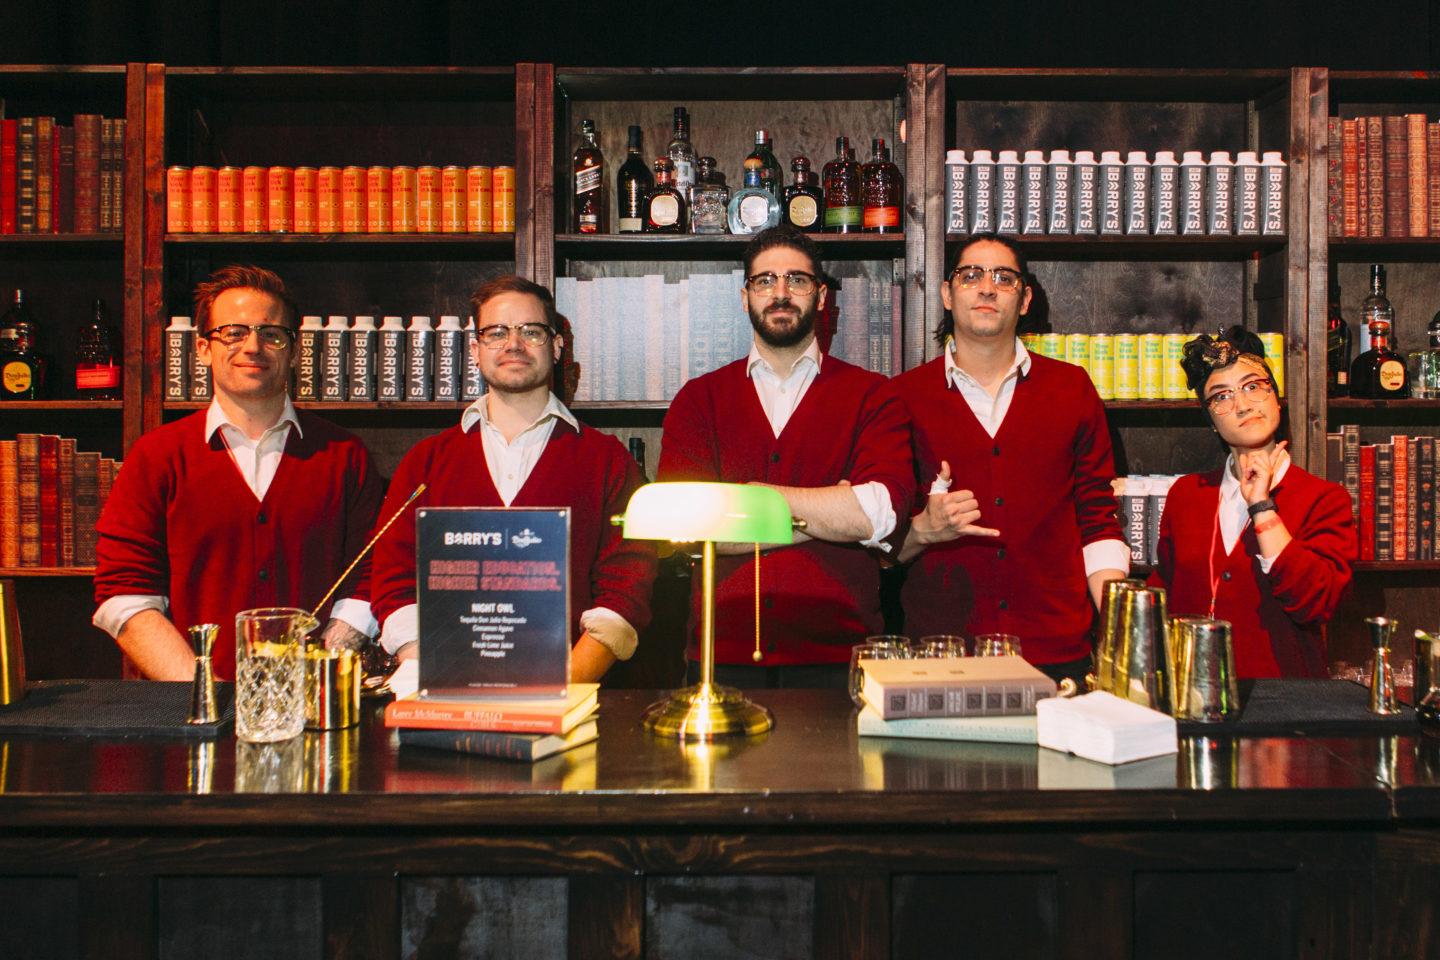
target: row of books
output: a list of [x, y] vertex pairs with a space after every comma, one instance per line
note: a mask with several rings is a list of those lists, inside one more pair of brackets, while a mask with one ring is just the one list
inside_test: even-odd
[[53, 116], [3, 118], [3, 101], [0, 101], [0, 194], [0, 234], [119, 233], [123, 226], [125, 120], [106, 118], [96, 114], [75, 114], [72, 127], [58, 124]]
[[1436, 481], [1437, 437], [1393, 435], [1388, 443], [1361, 444], [1358, 426], [1346, 425], [1339, 434], [1327, 434], [1327, 476], [1340, 479], [1351, 497], [1359, 539], [1359, 559], [1384, 561], [1433, 560], [1440, 556], [1435, 519], [1440, 507]]
[[1327, 234], [1332, 237], [1386, 237], [1395, 238], [1440, 236], [1440, 123], [1428, 122], [1426, 114], [1327, 118]]
[[[576, 401], [670, 401], [685, 382], [747, 355], [752, 342], [752, 327], [740, 299], [743, 270], [722, 274], [696, 274], [673, 283], [658, 275], [585, 279], [562, 277], [556, 281], [557, 310], [570, 320], [575, 339], [575, 355], [582, 367]], [[900, 325], [902, 294], [897, 283], [846, 277], [833, 295], [836, 303], [817, 319], [817, 335], [828, 354], [888, 376], [895, 371], [896, 332]]]
[[416, 694], [400, 697], [385, 707], [385, 726], [396, 729], [401, 745], [533, 762], [597, 739], [598, 684], [570, 684], [566, 697], [529, 700], [494, 698], [458, 699], [424, 698]]
[[1155, 474], [1119, 477], [1111, 482], [1120, 508], [1120, 519], [1130, 551], [1132, 564], [1153, 566], [1158, 563], [1159, 530], [1168, 491], [1179, 476]]
[[76, 450], [76, 439], [22, 432], [13, 440], [0, 441], [0, 568], [93, 566], [95, 562], [96, 524], [121, 463], [97, 453]]

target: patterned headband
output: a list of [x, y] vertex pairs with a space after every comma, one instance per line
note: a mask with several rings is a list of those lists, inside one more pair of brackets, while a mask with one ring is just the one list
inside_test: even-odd
[[1242, 351], [1229, 341], [1200, 334], [1196, 339], [1200, 342], [1201, 348], [1199, 356], [1204, 365], [1211, 370], [1227, 367], [1236, 362], [1246, 362], [1263, 370], [1268, 374], [1269, 369], [1264, 359], [1256, 354]]

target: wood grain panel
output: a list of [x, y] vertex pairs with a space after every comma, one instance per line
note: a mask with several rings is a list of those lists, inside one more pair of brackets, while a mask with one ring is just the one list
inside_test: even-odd
[[569, 884], [568, 931], [570, 960], [639, 960], [643, 950], [645, 907], [645, 884], [643, 878], [633, 876], [613, 877], [573, 877]]
[[85, 875], [80, 878], [80, 934], [82, 955], [88, 958], [104, 958], [108, 960], [154, 960], [158, 947], [155, 926], [155, 884], [152, 875], [128, 873]]
[[1062, 940], [1059, 927], [1057, 878], [1053, 873], [998, 872], [965, 874], [903, 875], [892, 878], [892, 957], [896, 960], [923, 960], [943, 956], [1005, 960], [1015, 957], [1054, 956]]
[[329, 960], [370, 960], [394, 955], [399, 946], [399, 883], [392, 873], [343, 873], [323, 877], [323, 912], [325, 955]]
[[24, 957], [28, 960], [76, 960], [80, 957], [78, 932], [82, 918], [79, 912], [79, 885], [73, 877], [0, 877], [0, 903], [4, 904], [4, 918], [0, 925], [0, 957]]
[[438, 960], [455, 957], [474, 958], [527, 957], [536, 960], [565, 960], [567, 928], [560, 918], [566, 917], [568, 896], [565, 878], [473, 877], [406, 877], [402, 882], [401, 902], [402, 910], [400, 955], [415, 960]]
[[1242, 264], [1215, 262], [1085, 262], [1031, 262], [1031, 270], [1037, 283], [1030, 310], [1022, 321], [1021, 332], [1187, 333], [1214, 332], [1218, 327], [1244, 322], [1246, 294]]
[[202, 955], [213, 960], [240, 960], [261, 956], [274, 960], [319, 960], [322, 954], [322, 895], [319, 881], [313, 877], [161, 877], [157, 884], [157, 924], [160, 960], [185, 960]]
[[953, 147], [968, 150], [977, 149], [1087, 149], [1095, 151], [1116, 150], [1123, 151], [1190, 150], [1225, 150], [1233, 152], [1247, 147], [1245, 102], [1223, 103], [1043, 100], [1027, 101], [959, 100], [955, 103]]
[[1297, 956], [1295, 923], [1297, 892], [1294, 873], [1275, 871], [1136, 872], [1134, 883], [1134, 955], [1205, 960], [1216, 957], [1265, 960]]
[[848, 957], [857, 960], [883, 960], [890, 956], [890, 880], [887, 874], [824, 874], [815, 877], [816, 923], [814, 956], [819, 957]]
[[797, 958], [813, 956], [814, 884], [808, 877], [721, 876], [707, 877], [651, 877], [646, 884], [646, 960], [757, 960], [776, 957]]

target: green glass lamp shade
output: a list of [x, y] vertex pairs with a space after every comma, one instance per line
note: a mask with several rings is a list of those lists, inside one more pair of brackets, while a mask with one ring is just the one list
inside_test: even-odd
[[626, 539], [653, 539], [680, 542], [719, 542], [789, 544], [793, 542], [791, 513], [784, 496], [772, 489], [759, 485], [707, 482], [657, 482], [643, 486], [633, 493], [622, 521]]

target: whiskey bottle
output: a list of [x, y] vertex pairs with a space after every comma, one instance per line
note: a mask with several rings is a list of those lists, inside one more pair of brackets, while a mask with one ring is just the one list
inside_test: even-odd
[[761, 186], [770, 191], [777, 201], [783, 200], [783, 172], [773, 152], [769, 130], [759, 128], [755, 133], [755, 147], [746, 159], [746, 165], [753, 158], [761, 163]]
[[732, 196], [729, 207], [728, 218], [731, 234], [753, 234], [777, 225], [780, 219], [780, 204], [778, 199], [762, 185], [763, 161], [753, 156], [745, 161], [744, 187]]
[[784, 220], [801, 231], [817, 231], [821, 230], [824, 201], [824, 194], [818, 183], [818, 179], [811, 169], [807, 158], [801, 155], [793, 158], [790, 165], [795, 181], [785, 188], [783, 198]]
[[872, 142], [872, 159], [862, 167], [863, 232], [886, 233], [897, 233], [901, 231], [901, 208], [903, 201], [903, 179], [898, 168], [890, 159], [889, 151], [884, 138], [874, 138]]
[[641, 154], [641, 127], [632, 124], [628, 131], [627, 158], [618, 171], [616, 192], [618, 216], [617, 230], [621, 233], [638, 233], [644, 230], [644, 206], [646, 197], [654, 185], [653, 177]]
[[1371, 348], [1357, 357], [1351, 369], [1350, 386], [1352, 396], [1373, 399], [1405, 398], [1409, 395], [1407, 370], [1404, 358], [1392, 348], [1390, 341], [1391, 323], [1386, 319], [1372, 318], [1369, 325], [1370, 330]]
[[35, 400], [42, 397], [44, 366], [36, 348], [37, 326], [26, 305], [23, 290], [17, 288], [12, 306], [0, 320], [0, 400]]
[[674, 189], [678, 191], [687, 204], [690, 202], [690, 195], [696, 180], [696, 154], [690, 140], [689, 112], [683, 107], [674, 107], [673, 137], [667, 148], [667, 156], [672, 164]]
[[655, 183], [647, 195], [645, 210], [645, 232], [660, 233], [684, 233], [686, 229], [688, 203], [673, 181], [674, 165], [667, 156], [656, 159], [653, 166]]
[[822, 176], [825, 196], [824, 229], [830, 233], [856, 233], [862, 230], [862, 219], [861, 172], [848, 138], [842, 136], [836, 138], [836, 157], [823, 167]]
[[[1371, 264], [1370, 293], [1362, 303], [1360, 322], [1360, 336], [1359, 353], [1370, 351], [1370, 324], [1373, 319], [1379, 319], [1385, 321], [1393, 332], [1394, 314], [1393, 308], [1386, 296], [1386, 275], [1384, 266], [1379, 264]], [[1396, 345], [1392, 341], [1392, 349]]]
[[698, 161], [697, 182], [692, 190], [692, 201], [690, 207], [691, 232], [698, 234], [723, 234], [727, 232], [727, 221], [730, 192], [722, 176], [715, 169], [716, 159], [706, 156]]
[[121, 398], [120, 358], [114, 348], [114, 332], [108, 321], [104, 300], [95, 299], [92, 320], [79, 329], [75, 357], [75, 393], [77, 398], [95, 400], [116, 400]]
[[1343, 397], [1349, 395], [1349, 373], [1352, 361], [1352, 344], [1350, 330], [1342, 314], [1339, 287], [1332, 284], [1330, 291], [1327, 325], [1327, 386], [1329, 397]]
[[595, 127], [593, 121], [586, 119], [581, 121], [581, 142], [575, 151], [573, 160], [574, 182], [574, 207], [573, 228], [575, 232], [586, 234], [608, 233], [608, 206], [605, 195], [604, 158], [596, 139]]

